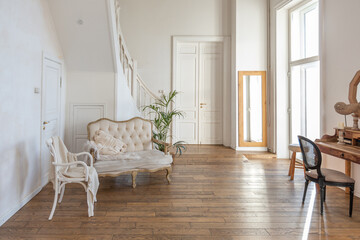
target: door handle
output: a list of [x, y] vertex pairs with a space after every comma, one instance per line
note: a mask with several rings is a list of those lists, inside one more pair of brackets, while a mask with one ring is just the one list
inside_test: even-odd
[[200, 105], [206, 105], [206, 103], [200, 103]]
[[44, 121], [43, 124], [45, 125], [50, 123], [50, 121]]

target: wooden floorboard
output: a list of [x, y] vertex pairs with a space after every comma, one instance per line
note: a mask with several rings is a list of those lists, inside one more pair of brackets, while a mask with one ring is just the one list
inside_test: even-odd
[[80, 185], [69, 185], [66, 190], [63, 201], [57, 208], [52, 221], [47, 221], [52, 205], [54, 191], [50, 183], [36, 196], [0, 228], [0, 239], [156, 239], [225, 239], [234, 240], [303, 239], [304, 234], [308, 239], [360, 239], [360, 201], [356, 197], [354, 201], [353, 218], [348, 218], [348, 206], [349, 196], [338, 188], [328, 187], [324, 217], [319, 216], [319, 197], [317, 193], [313, 205], [310, 200], [312, 193], [317, 190], [312, 183], [309, 187], [306, 203], [301, 205], [304, 183], [302, 170], [297, 169], [294, 181], [289, 181], [288, 172], [289, 160], [277, 159], [262, 153], [252, 155], [246, 151], [246, 158], [239, 152], [220, 146], [190, 146], [188, 151], [182, 156], [175, 159], [171, 184], [167, 184], [164, 172], [138, 174], [136, 189], [131, 188], [131, 176], [120, 176], [116, 178], [101, 178], [95, 209], [95, 217], [87, 218], [86, 195]]

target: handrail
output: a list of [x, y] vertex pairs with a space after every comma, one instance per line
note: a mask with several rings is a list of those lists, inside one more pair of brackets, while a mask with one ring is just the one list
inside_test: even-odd
[[141, 111], [143, 107], [150, 104], [160, 98], [150, 90], [142, 79], [137, 70], [137, 62], [131, 57], [125, 42], [124, 36], [121, 30], [120, 23], [120, 5], [118, 0], [114, 0], [115, 5], [116, 17], [116, 23], [119, 42], [120, 50], [120, 61], [122, 65], [124, 74], [126, 78], [128, 86], [131, 92], [131, 94], [134, 99], [138, 109]]

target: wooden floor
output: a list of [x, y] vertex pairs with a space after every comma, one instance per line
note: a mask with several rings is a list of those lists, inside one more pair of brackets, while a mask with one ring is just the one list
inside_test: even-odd
[[102, 178], [95, 210], [95, 217], [87, 218], [86, 196], [81, 187], [77, 185], [70, 185], [65, 192], [63, 203], [57, 207], [53, 220], [47, 221], [53, 201], [52, 185], [48, 185], [33, 199], [0, 228], [0, 239], [176, 239], [260, 239], [325, 239], [360, 239], [360, 198], [355, 198], [353, 217], [348, 218], [348, 206], [349, 196], [339, 189], [328, 187], [324, 216], [320, 218], [318, 194], [314, 195], [314, 185], [309, 186], [306, 204], [302, 206], [301, 201], [304, 183], [302, 170], [296, 170], [295, 181], [289, 181], [288, 172], [289, 160], [246, 158], [241, 154], [230, 149], [218, 146], [192, 146], [186, 154], [175, 160], [172, 177], [172, 183], [168, 186], [164, 172], [138, 174], [136, 189], [131, 189], [131, 176], [121, 176], [117, 178]]

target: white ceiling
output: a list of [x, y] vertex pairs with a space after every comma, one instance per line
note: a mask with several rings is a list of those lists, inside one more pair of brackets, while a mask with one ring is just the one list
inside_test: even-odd
[[[57, 32], [64, 54], [67, 69], [71, 71], [86, 71], [113, 72], [114, 68], [110, 35], [110, 29], [109, 25], [107, 0], [48, 0], [53, 17]], [[83, 21], [82, 25], [77, 24], [79, 19]]]

